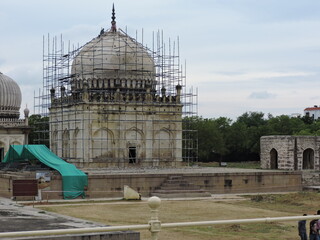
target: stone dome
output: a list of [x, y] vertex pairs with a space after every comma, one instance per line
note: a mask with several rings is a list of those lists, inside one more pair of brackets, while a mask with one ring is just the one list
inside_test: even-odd
[[[128, 89], [135, 88], [145, 88], [146, 85], [155, 86], [155, 66], [153, 58], [146, 48], [122, 31], [112, 31], [102, 32], [102, 33], [84, 46], [76, 57], [74, 58], [71, 71], [73, 79], [73, 89], [78, 89], [82, 87], [83, 80], [91, 80], [93, 79], [108, 80], [108, 85], [105, 80], [101, 86], [93, 86], [96, 88], [103, 89], [120, 86], [124, 87]], [[94, 87], [89, 85], [90, 89]], [[112, 81], [111, 86], [110, 85], [110, 81]]]
[[0, 118], [19, 118], [19, 112], [21, 104], [21, 98], [22, 100], [20, 87], [18, 85], [14, 80], [0, 72]]

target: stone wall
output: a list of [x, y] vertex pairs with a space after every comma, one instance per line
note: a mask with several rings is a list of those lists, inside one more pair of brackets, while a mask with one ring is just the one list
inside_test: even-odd
[[[213, 194], [236, 193], [248, 193], [292, 191], [298, 191], [302, 190], [302, 185], [301, 172], [273, 171], [268, 171], [264, 172], [258, 171], [257, 172], [225, 173], [194, 173], [176, 174], [172, 173], [164, 174], [136, 174], [132, 173], [122, 174], [89, 175], [89, 185], [86, 193], [88, 198], [119, 198], [123, 197], [123, 186], [127, 185], [139, 192], [144, 197], [149, 197], [151, 193], [156, 189], [167, 179], [171, 176], [181, 176], [189, 182]], [[62, 199], [62, 181], [60, 175], [54, 175], [51, 179], [50, 189], [42, 190], [42, 196], [43, 200], [50, 199]], [[0, 182], [5, 181], [7, 185], [2, 190], [0, 195], [6, 197], [11, 196], [12, 192], [8, 190], [10, 187], [6, 176], [0, 174]], [[10, 179], [18, 177], [16, 175]]]
[[304, 170], [308, 169], [319, 170], [319, 159], [320, 137], [314, 136], [263, 136], [260, 140], [260, 145], [261, 149], [260, 153], [261, 159], [261, 167], [264, 169], [272, 169], [295, 170]]
[[303, 186], [313, 186], [320, 185], [320, 173], [319, 171], [315, 171], [311, 170], [309, 171], [302, 171], [302, 182]]

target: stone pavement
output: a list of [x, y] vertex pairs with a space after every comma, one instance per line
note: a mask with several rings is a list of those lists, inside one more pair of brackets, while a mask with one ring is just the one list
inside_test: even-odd
[[[32, 231], [41, 230], [61, 229], [78, 228], [84, 228], [105, 227], [105, 225], [93, 222], [90, 222], [74, 218], [53, 213], [46, 212], [30, 206], [24, 206], [8, 199], [0, 198], [0, 232]], [[76, 234], [44, 236], [32, 237], [2, 238], [0, 239], [31, 240], [29, 239], [38, 240], [84, 240], [82, 239], [91, 240], [136, 240], [140, 240], [140, 233], [130, 231], [122, 232], [118, 231], [114, 232], [80, 234]]]
[[25, 206], [17, 203], [9, 199], [4, 198], [0, 198], [0, 232], [23, 231], [30, 231], [35, 230], [71, 228], [92, 227], [100, 227], [105, 225], [74, 218], [53, 213], [46, 212], [38, 209], [31, 206]]

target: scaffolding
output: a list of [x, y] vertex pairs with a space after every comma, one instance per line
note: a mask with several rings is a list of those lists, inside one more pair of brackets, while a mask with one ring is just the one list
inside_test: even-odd
[[[51, 150], [64, 159], [81, 167], [91, 166], [104, 167], [103, 163], [112, 163], [107, 166], [124, 167], [141, 163], [151, 163], [151, 165], [142, 164], [142, 166], [162, 166], [161, 162], [169, 163], [183, 161], [189, 165], [197, 161], [198, 142], [196, 129], [192, 123], [193, 118], [197, 115], [197, 89], [187, 86], [186, 75], [186, 64], [180, 61], [179, 39], [165, 43], [163, 32], [159, 31], [152, 34], [152, 48], [144, 47], [143, 29], [139, 44], [137, 31], [135, 38], [130, 37], [125, 30], [111, 28], [106, 31], [102, 30], [98, 36], [83, 46], [73, 45], [69, 41], [66, 45], [62, 37], [43, 36], [43, 88], [35, 95], [34, 113], [40, 115], [45, 121], [39, 121], [35, 131], [36, 136], [33, 143], [47, 143]], [[97, 165], [86, 165], [85, 162], [93, 162]]]

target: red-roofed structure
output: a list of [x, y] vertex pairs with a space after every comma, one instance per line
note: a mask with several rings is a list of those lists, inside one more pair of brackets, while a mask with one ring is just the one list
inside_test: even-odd
[[315, 105], [314, 107], [308, 107], [304, 109], [304, 115], [307, 116], [312, 117], [314, 119], [319, 119], [320, 117], [320, 106]]

